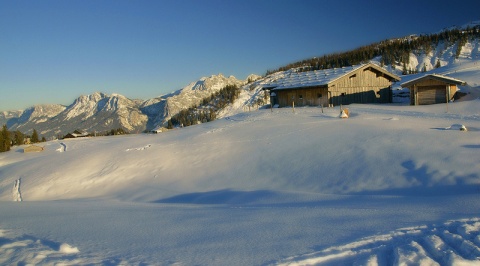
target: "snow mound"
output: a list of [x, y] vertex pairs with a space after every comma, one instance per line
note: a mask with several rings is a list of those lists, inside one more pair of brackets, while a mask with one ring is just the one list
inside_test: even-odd
[[312, 253], [295, 257], [291, 257], [279, 263], [279, 265], [478, 265], [480, 257], [480, 218], [448, 221], [440, 225], [421, 226], [399, 229], [384, 235], [379, 235], [363, 238], [357, 241], [340, 246], [336, 246]]
[[[88, 262], [78, 256], [79, 249], [66, 243], [59, 243], [45, 239], [41, 239], [28, 235], [15, 235], [13, 231], [5, 230], [0, 230], [0, 258], [0, 265], [67, 265], [84, 264]], [[89, 263], [97, 263], [94, 261], [90, 260]]]
[[66, 243], [64, 243], [60, 245], [59, 252], [66, 254], [72, 254], [79, 253], [79, 249], [77, 247], [73, 247]]
[[459, 124], [454, 124], [451, 126], [446, 128], [446, 130], [454, 130], [467, 131], [467, 127], [466, 129], [465, 125]]

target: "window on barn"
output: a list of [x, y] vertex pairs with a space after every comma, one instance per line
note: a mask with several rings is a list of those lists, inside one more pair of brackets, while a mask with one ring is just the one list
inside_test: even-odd
[[322, 94], [320, 93], [318, 93], [317, 96], [317, 98], [322, 98]]
[[299, 99], [302, 100], [303, 98], [303, 96], [301, 95], [299, 95]]

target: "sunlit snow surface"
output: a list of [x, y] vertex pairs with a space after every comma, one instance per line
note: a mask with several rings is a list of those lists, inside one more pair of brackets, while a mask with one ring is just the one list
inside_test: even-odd
[[[241, 113], [242, 107], [230, 107], [231, 116], [224, 112], [217, 121], [153, 135], [148, 134], [63, 140], [44, 143], [45, 151], [38, 153], [23, 153], [23, 147], [13, 147], [12, 151], [0, 154], [0, 265], [92, 265], [268, 265], [272, 264], [367, 265], [478, 265], [480, 261], [480, 112], [478, 64], [469, 62], [447, 69], [441, 73], [467, 81], [472, 87], [461, 87], [467, 94], [463, 99], [454, 103], [425, 106], [410, 106], [403, 104], [371, 105], [349, 104], [350, 119], [339, 119], [340, 108], [303, 108], [263, 109]], [[463, 124], [468, 130], [459, 131]], [[21, 196], [22, 202], [13, 202]]]

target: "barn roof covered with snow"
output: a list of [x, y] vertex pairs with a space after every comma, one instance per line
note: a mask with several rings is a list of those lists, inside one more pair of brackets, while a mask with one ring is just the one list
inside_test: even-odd
[[461, 80], [437, 74], [429, 74], [420, 77], [401, 84], [402, 87], [409, 87], [420, 82], [427, 80], [434, 80], [449, 84], [461, 85], [465, 85], [466, 83], [467, 82]]
[[394, 74], [373, 63], [364, 64], [355, 66], [320, 70], [304, 72], [291, 72], [271, 83], [264, 86], [264, 87], [275, 90], [281, 90], [312, 87], [327, 86], [331, 83], [360, 69], [370, 69], [380, 73], [390, 80], [399, 82], [400, 78]]

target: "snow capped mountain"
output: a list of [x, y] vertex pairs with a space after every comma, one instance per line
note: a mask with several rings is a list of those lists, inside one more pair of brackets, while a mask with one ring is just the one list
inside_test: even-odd
[[7, 125], [7, 127], [10, 127], [13, 122], [14, 121], [20, 117], [23, 111], [22, 110], [19, 110], [15, 111], [6, 111], [0, 112], [0, 125]]
[[203, 99], [217, 92], [228, 85], [235, 85], [239, 87], [245, 84], [245, 81], [239, 80], [232, 76], [226, 77], [222, 74], [219, 74], [208, 77], [204, 77], [195, 82], [193, 82], [186, 86], [182, 89], [171, 94], [145, 101], [141, 107], [142, 112], [146, 114], [149, 118], [147, 129], [153, 129], [163, 127], [170, 118], [178, 113], [182, 110], [200, 104]]
[[12, 130], [18, 130], [25, 133], [30, 133], [39, 125], [47, 121], [56, 116], [60, 113], [65, 110], [66, 106], [55, 104], [50, 104], [48, 105], [37, 105], [27, 109], [21, 112], [18, 117], [13, 117], [7, 121], [7, 126]]
[[[203, 78], [191, 83], [182, 89], [170, 94], [144, 101], [131, 99], [119, 94], [108, 95], [101, 92], [96, 92], [90, 95], [83, 95], [74, 100], [72, 104], [67, 107], [60, 105], [40, 105], [21, 111], [1, 112], [0, 117], [0, 122], [8, 125], [9, 130], [19, 130], [28, 134], [35, 129], [43, 136], [49, 138], [63, 135], [78, 130], [89, 132], [104, 132], [113, 129], [122, 128], [128, 132], [137, 133], [163, 126], [169, 118], [184, 109], [200, 103], [203, 98], [211, 95], [228, 85], [242, 86], [245, 82], [232, 76], [227, 77], [221, 74]], [[249, 76], [251, 80], [260, 76]]]
[[112, 129], [122, 128], [132, 132], [141, 132], [145, 127], [148, 117], [139, 110], [140, 102], [135, 100], [131, 100], [122, 95], [116, 94], [109, 95], [97, 92], [87, 96], [83, 95], [78, 98], [60, 114], [48, 121], [48, 128], [41, 131], [42, 135], [50, 135], [65, 134], [78, 129], [89, 132], [97, 132], [108, 131]]
[[64, 135], [75, 130], [80, 130], [90, 132], [96, 131], [101, 132], [119, 128], [123, 128], [129, 131], [140, 132], [144, 130], [148, 117], [139, 110], [141, 102], [137, 100], [131, 100], [122, 95], [114, 94], [109, 96], [103, 93], [97, 92], [90, 95], [83, 95], [77, 98], [71, 105], [67, 107], [60, 105], [39, 105], [22, 111], [19, 115], [15, 116], [15, 112], [10, 114], [11, 117], [6, 121], [10, 130], [20, 130], [21, 132], [30, 133], [35, 129], [43, 136], [47, 138]]
[[182, 89], [180, 93], [171, 97], [167, 98], [166, 111], [166, 115], [164, 119], [164, 122], [179, 112], [183, 109], [199, 104], [202, 100], [204, 98], [211, 95], [216, 92], [228, 85], [235, 85], [239, 87], [245, 84], [245, 82], [237, 79], [234, 76], [226, 77], [222, 74], [214, 75], [209, 77], [205, 77], [195, 82], [190, 83], [189, 85]]

